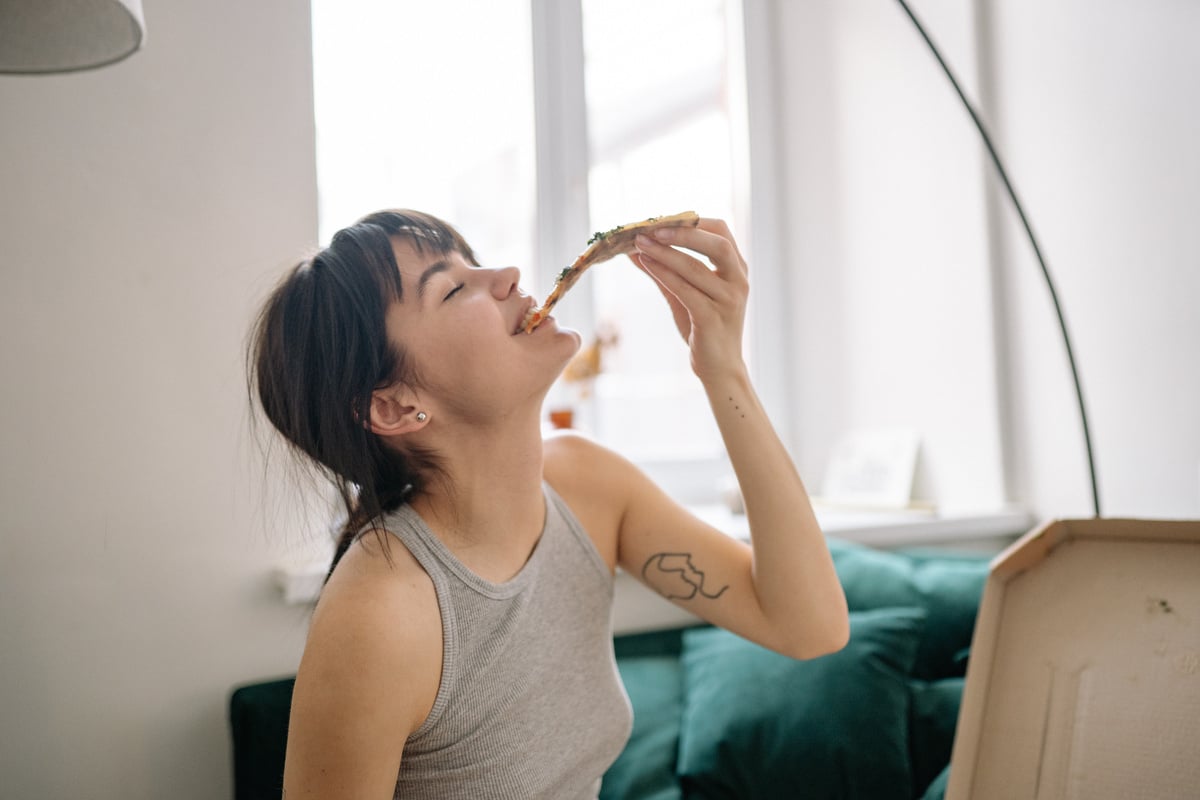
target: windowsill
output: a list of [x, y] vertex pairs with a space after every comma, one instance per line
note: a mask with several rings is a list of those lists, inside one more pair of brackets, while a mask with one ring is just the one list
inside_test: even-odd
[[[876, 510], [828, 506], [814, 503], [814, 509], [823, 532], [830, 536], [879, 548], [926, 546], [943, 546], [951, 548], [982, 549], [994, 539], [1013, 538], [1028, 531], [1033, 521], [1027, 512], [1017, 509], [1007, 509], [990, 512], [942, 515], [925, 508]], [[688, 508], [706, 522], [736, 538], [749, 541], [749, 525], [745, 515], [731, 513], [727, 507], [719, 505], [695, 505]]]

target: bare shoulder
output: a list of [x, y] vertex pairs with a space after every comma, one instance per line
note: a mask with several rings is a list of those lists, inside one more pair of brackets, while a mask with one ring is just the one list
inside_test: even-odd
[[551, 475], [569, 484], [591, 487], [593, 491], [602, 491], [610, 488], [609, 484], [624, 482], [629, 479], [629, 471], [637, 468], [622, 456], [587, 436], [575, 431], [566, 430], [554, 432], [543, 439], [546, 474], [549, 480]]
[[617, 538], [630, 495], [641, 474], [633, 464], [612, 450], [577, 432], [561, 431], [544, 439], [544, 474], [547, 481], [568, 505], [592, 538], [598, 550], [610, 565], [615, 568], [617, 553]]
[[351, 546], [335, 569], [317, 605], [297, 675], [292, 704], [284, 782], [289, 788], [354, 787], [356, 797], [392, 790], [405, 740], [427, 717], [437, 696], [442, 664], [442, 638], [440, 613], [432, 581], [403, 545], [393, 539], [387, 554], [373, 535], [367, 534]]
[[382, 531], [363, 535], [351, 545], [334, 571], [322, 594], [314, 614], [304, 657], [310, 661], [330, 660], [332, 669], [347, 661], [357, 662], [354, 669], [377, 666], [392, 674], [404, 674], [406, 681], [419, 680], [425, 671], [439, 676], [441, 665], [441, 617], [432, 580], [408, 550], [388, 533]]

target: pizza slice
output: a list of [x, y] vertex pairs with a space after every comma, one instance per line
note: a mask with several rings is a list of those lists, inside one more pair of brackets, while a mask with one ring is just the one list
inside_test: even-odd
[[643, 221], [618, 226], [605, 232], [597, 232], [588, 242], [588, 247], [572, 264], [561, 271], [550, 294], [542, 305], [531, 309], [523, 324], [523, 331], [530, 333], [543, 322], [555, 305], [589, 267], [620, 255], [632, 253], [635, 249], [634, 240], [637, 235], [665, 227], [697, 226], [700, 218], [695, 212], [690, 211], [668, 216], [653, 217]]

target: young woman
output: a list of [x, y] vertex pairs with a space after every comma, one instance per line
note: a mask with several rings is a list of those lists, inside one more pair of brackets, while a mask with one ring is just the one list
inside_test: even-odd
[[351, 516], [314, 615], [293, 693], [284, 781], [287, 798], [595, 798], [602, 774], [622, 750], [632, 720], [613, 658], [609, 617], [614, 572], [618, 565], [697, 616], [783, 654], [806, 659], [840, 649], [849, 637], [845, 598], [800, 478], [754, 393], [741, 353], [748, 270], [725, 224], [715, 219], [638, 238], [633, 260], [661, 289], [707, 395], [743, 492], [753, 544], [740, 543], [693, 517], [625, 459], [581, 435], [541, 436], [542, 399], [581, 343], [579, 335], [549, 319], [529, 335], [518, 330], [534, 299], [520, 290], [517, 268], [481, 268], [464, 239], [448, 224], [420, 212], [392, 211], [375, 213], [337, 234], [329, 247], [291, 271], [268, 300], [255, 327], [250, 353], [253, 387], [270, 422], [338, 486]]

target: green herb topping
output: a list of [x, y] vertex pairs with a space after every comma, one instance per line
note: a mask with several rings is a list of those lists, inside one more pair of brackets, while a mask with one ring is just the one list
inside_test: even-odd
[[624, 225], [619, 225], [605, 232], [595, 232], [592, 237], [592, 238], [587, 241], [587, 245], [591, 245], [595, 243], [603, 240], [609, 236], [623, 229]]

